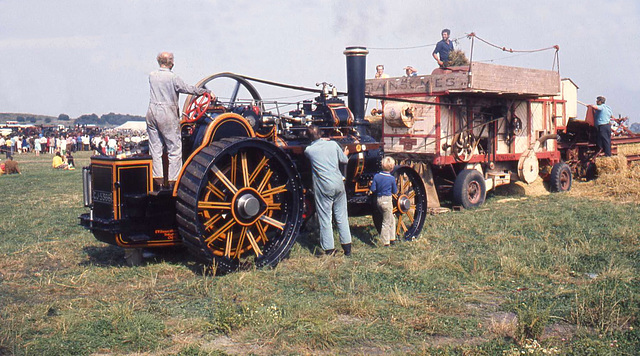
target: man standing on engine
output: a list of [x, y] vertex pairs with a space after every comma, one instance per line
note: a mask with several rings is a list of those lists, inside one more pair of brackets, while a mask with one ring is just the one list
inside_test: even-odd
[[596, 100], [596, 105], [589, 105], [588, 107], [595, 109], [595, 123], [597, 130], [597, 146], [604, 151], [605, 156], [611, 156], [611, 127], [610, 120], [615, 118], [612, 113], [612, 109], [607, 105], [605, 104], [606, 98], [602, 96], [598, 96]]
[[342, 247], [346, 256], [351, 255], [351, 237], [348, 219], [347, 206], [347, 200], [343, 177], [339, 165], [341, 163], [346, 164], [348, 160], [347, 156], [349, 152], [347, 146], [343, 151], [335, 141], [322, 139], [317, 126], [311, 126], [308, 131], [310, 137], [313, 141], [305, 150], [305, 156], [311, 161], [314, 196], [320, 230], [320, 240], [321, 248], [329, 255], [335, 254], [334, 241], [332, 225], [332, 215], [336, 222]]
[[434, 58], [437, 62], [440, 67], [444, 68], [448, 66], [450, 52], [454, 50], [453, 43], [449, 39], [450, 33], [450, 29], [443, 29], [441, 33], [443, 39], [437, 43], [435, 48], [432, 54]]
[[148, 111], [146, 115], [147, 130], [149, 138], [149, 148], [153, 163], [153, 173], [154, 186], [161, 187], [164, 183], [162, 158], [163, 150], [167, 150], [169, 163], [168, 172], [168, 188], [172, 188], [178, 177], [182, 164], [182, 148], [179, 123], [180, 119], [178, 101], [179, 93], [197, 95], [211, 92], [207, 89], [187, 84], [171, 71], [174, 65], [174, 55], [169, 52], [162, 52], [156, 57], [160, 68], [149, 75], [150, 91], [150, 101]]

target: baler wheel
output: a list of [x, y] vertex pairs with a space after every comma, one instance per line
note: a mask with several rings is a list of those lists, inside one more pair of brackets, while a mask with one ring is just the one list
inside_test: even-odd
[[[412, 240], [418, 237], [426, 220], [427, 204], [426, 191], [420, 175], [416, 171], [409, 167], [405, 166], [401, 166], [394, 171], [398, 192], [393, 197], [394, 214], [396, 219], [396, 239]], [[382, 215], [375, 206], [372, 216], [374, 224], [379, 233], [382, 225]]]
[[563, 192], [571, 190], [572, 178], [572, 171], [570, 167], [564, 162], [560, 162], [553, 165], [549, 179], [550, 189], [553, 192]]
[[300, 177], [293, 162], [286, 153], [272, 143], [256, 138], [231, 138], [218, 141], [200, 151], [185, 168], [177, 192], [177, 219], [181, 235], [185, 244], [196, 257], [206, 263], [215, 265], [218, 273], [226, 273], [244, 266], [274, 266], [285, 257], [295, 241], [302, 223], [303, 203], [303, 190]]
[[460, 172], [455, 181], [453, 189], [453, 196], [454, 204], [463, 206], [466, 209], [478, 207], [484, 203], [486, 196], [486, 187], [484, 177], [479, 171], [472, 169], [465, 169]]

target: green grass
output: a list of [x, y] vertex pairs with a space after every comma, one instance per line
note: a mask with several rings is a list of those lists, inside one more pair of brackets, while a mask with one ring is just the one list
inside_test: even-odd
[[[156, 355], [297, 354], [454, 354], [477, 355], [513, 354], [528, 348], [525, 338], [534, 335], [546, 351], [556, 347], [562, 355], [636, 354], [639, 344], [640, 206], [568, 194], [556, 194], [502, 202], [503, 196], [491, 196], [481, 209], [428, 216], [421, 239], [388, 249], [376, 248], [369, 243], [374, 230], [368, 217], [350, 219], [355, 236], [353, 257], [315, 257], [307, 246], [317, 244], [315, 235], [305, 235], [278, 268], [242, 271], [217, 278], [208, 274], [183, 250], [161, 250], [141, 267], [125, 267], [122, 249], [100, 243], [78, 225], [77, 215], [82, 214], [81, 171], [55, 171], [50, 168], [50, 156], [17, 155], [23, 175], [0, 176], [3, 203], [0, 208], [0, 355], [62, 355], [146, 353]], [[77, 154], [78, 167], [89, 163], [87, 154]]]

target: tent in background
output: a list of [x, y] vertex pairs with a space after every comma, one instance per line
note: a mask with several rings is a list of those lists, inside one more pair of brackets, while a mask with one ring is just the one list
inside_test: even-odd
[[123, 124], [113, 129], [118, 131], [123, 130], [129, 130], [136, 131], [134, 130], [142, 131], [143, 129], [145, 132], [147, 128], [146, 121], [128, 121]]

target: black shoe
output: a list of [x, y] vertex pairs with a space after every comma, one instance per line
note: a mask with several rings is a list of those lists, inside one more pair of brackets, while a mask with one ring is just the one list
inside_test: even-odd
[[349, 244], [342, 244], [342, 247], [344, 251], [344, 255], [346, 256], [350, 256], [351, 254], [351, 243], [347, 243]]
[[390, 245], [396, 245], [397, 241], [398, 240], [391, 240], [390, 243]]
[[326, 255], [330, 255], [331, 256], [335, 255], [336, 252], [335, 249], [329, 249], [324, 251]]

